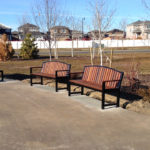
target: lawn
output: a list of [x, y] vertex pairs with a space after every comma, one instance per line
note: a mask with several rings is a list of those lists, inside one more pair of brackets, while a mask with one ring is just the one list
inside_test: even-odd
[[[124, 72], [128, 72], [133, 65], [138, 65], [138, 69], [140, 74], [150, 74], [150, 53], [130, 53], [128, 54], [114, 54], [113, 56], [113, 60], [112, 67]], [[14, 59], [4, 62], [0, 62], [0, 69], [4, 70], [5, 74], [22, 74], [29, 75], [29, 70], [30, 66], [41, 66], [42, 64], [42, 62], [50, 60], [49, 59], [49, 57], [43, 56], [38, 59], [30, 60], [23, 60], [16, 58], [12, 58]], [[60, 56], [58, 59], [58, 61], [62, 61], [68, 63], [72, 65], [72, 71], [81, 71], [85, 65], [89, 65], [91, 64], [91, 60], [90, 56], [87, 55], [89, 54], [83, 54], [81, 55], [77, 55], [73, 57], [69, 56]], [[100, 63], [99, 56], [96, 56], [94, 59], [94, 63], [95, 65], [99, 65]], [[108, 66], [109, 66], [109, 63], [107, 62], [105, 57], [103, 60], [103, 65]], [[53, 58], [53, 60], [57, 60], [55, 59]]]
[[[134, 76], [136, 72], [139, 76], [140, 74], [140, 80], [142, 84], [145, 88], [146, 87], [150, 85], [150, 77], [149, 79], [150, 71], [150, 53], [132, 53], [128, 54], [114, 54], [113, 56], [113, 60], [112, 67], [117, 69], [118, 70], [125, 72], [124, 80], [123, 81], [123, 85], [126, 85], [128, 72], [129, 73], [133, 73], [134, 74], [130, 76]], [[29, 68], [32, 66], [41, 66], [43, 61], [48, 61], [50, 57], [46, 56], [43, 56], [38, 59], [30, 60], [22, 60], [15, 57], [11, 60], [4, 62], [0, 62], [0, 69], [4, 71], [5, 77], [16, 79], [24, 80], [26, 78], [29, 83]], [[122, 107], [130, 109], [136, 111], [140, 112], [142, 110], [145, 114], [145, 109], [148, 113], [146, 114], [150, 114], [150, 99], [149, 101], [150, 90], [146, 91], [141, 91], [141, 89], [135, 95], [124, 94], [124, 92], [121, 96], [121, 103]], [[87, 55], [89, 54], [84, 54], [80, 55], [77, 55], [73, 57], [69, 56], [60, 56], [57, 61], [62, 61], [71, 64], [71, 70], [72, 72], [77, 71], [82, 71], [84, 66], [86, 65], [90, 65], [91, 64], [91, 60], [90, 56]], [[96, 56], [94, 60], [94, 65], [99, 65], [100, 63], [99, 56]], [[108, 66], [109, 66], [109, 63], [105, 61], [107, 60], [105, 59], [102, 60], [104, 61], [103, 65]], [[137, 101], [137, 96], [142, 96], [143, 100], [139, 99], [139, 97]], [[52, 60], [57, 60], [53, 58]]]

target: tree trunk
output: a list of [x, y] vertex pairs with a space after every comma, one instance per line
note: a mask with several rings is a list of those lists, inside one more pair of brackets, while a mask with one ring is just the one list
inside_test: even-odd
[[52, 53], [51, 44], [51, 40], [48, 40], [49, 53], [49, 60], [52, 61]]
[[74, 42], [72, 38], [72, 47], [71, 54], [73, 58], [74, 56], [74, 51], [73, 46], [74, 48]]

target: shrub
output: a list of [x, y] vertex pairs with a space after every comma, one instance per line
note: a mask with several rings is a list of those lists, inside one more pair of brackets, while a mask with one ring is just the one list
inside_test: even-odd
[[137, 91], [135, 90], [139, 89], [139, 87], [141, 83], [141, 81], [139, 79], [139, 69], [140, 63], [136, 63], [132, 62], [133, 63], [129, 63], [131, 64], [127, 66], [128, 68], [128, 70], [126, 74], [126, 77], [131, 91]]
[[137, 91], [138, 95], [139, 95], [143, 97], [143, 101], [146, 102], [150, 103], [150, 88], [146, 89], [140, 89]]
[[22, 45], [19, 56], [23, 58], [24, 59], [28, 59], [37, 58], [38, 57], [38, 53], [39, 51], [36, 44], [34, 43], [35, 41], [35, 39], [31, 37], [31, 34], [27, 34], [22, 44]]
[[6, 34], [3, 34], [1, 39], [0, 40], [0, 59], [1, 61], [5, 61], [11, 59], [14, 54], [14, 51], [10, 42], [9, 42]]

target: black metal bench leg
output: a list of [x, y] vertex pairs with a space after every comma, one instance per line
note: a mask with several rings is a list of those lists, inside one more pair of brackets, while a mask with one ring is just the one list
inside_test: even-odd
[[4, 81], [4, 75], [2, 70], [1, 73], [1, 79], [2, 77], [1, 81]]
[[117, 107], [121, 106], [120, 105], [120, 88], [117, 93]]
[[41, 85], [43, 85], [43, 77], [41, 75]]
[[84, 88], [85, 87], [81, 86], [81, 95], [85, 94], [84, 93]]
[[56, 92], [58, 92], [58, 82], [56, 77], [55, 88]]
[[104, 109], [105, 103], [105, 93], [106, 92], [102, 91], [102, 107], [101, 105], [102, 109]]
[[30, 83], [31, 87], [33, 84], [32, 79], [33, 81], [32, 75], [30, 75]]
[[67, 77], [67, 83], [66, 81], [67, 85], [67, 91], [69, 91], [69, 86], [68, 85], [69, 81], [69, 77]]
[[68, 84], [68, 96], [71, 96], [71, 85], [69, 81]]

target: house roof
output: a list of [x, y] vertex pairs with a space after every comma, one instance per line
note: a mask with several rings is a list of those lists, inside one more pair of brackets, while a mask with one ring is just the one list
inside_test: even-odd
[[35, 25], [28, 23], [25, 24], [17, 28], [19, 29], [24, 28], [35, 28], [39, 29], [39, 27]]
[[13, 31], [12, 34], [19, 34], [18, 31]]
[[70, 30], [68, 27], [64, 26], [55, 26], [50, 29], [65, 29]]
[[93, 33], [99, 33], [99, 31], [97, 30], [91, 30], [93, 31], [89, 31], [88, 34]]
[[0, 24], [0, 29], [11, 29], [11, 28], [2, 24]]
[[147, 24], [150, 24], [150, 21], [147, 20], [145, 21], [138, 20], [138, 21], [132, 23], [127, 26], [134, 25]]
[[123, 31], [118, 29], [114, 29], [107, 32], [108, 33], [114, 33], [118, 32], [123, 33]]

